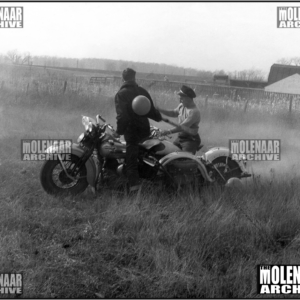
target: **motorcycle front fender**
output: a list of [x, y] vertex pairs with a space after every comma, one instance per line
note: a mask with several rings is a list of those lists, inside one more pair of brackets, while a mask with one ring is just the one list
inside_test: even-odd
[[174, 160], [182, 158], [187, 158], [192, 160], [196, 162], [197, 164], [197, 166], [203, 177], [206, 181], [213, 182], [213, 181], [208, 174], [206, 168], [203, 163], [202, 163], [198, 157], [190, 153], [186, 152], [174, 152], [165, 156], [161, 159], [160, 159], [159, 163], [163, 166], [167, 165], [169, 163]]
[[[232, 160], [232, 155], [229, 149], [224, 147], [216, 147], [212, 148], [208, 151], [202, 156], [203, 159], [208, 162], [212, 162], [214, 160], [219, 157], [230, 157]], [[235, 160], [238, 164], [242, 172], [245, 173], [247, 172], [244, 161], [240, 160]]]
[[[98, 172], [98, 167], [92, 156], [86, 161], [85, 165], [87, 170], [87, 181], [94, 189], [96, 186], [96, 179]], [[47, 148], [46, 153], [50, 153], [48, 154], [55, 153], [70, 153], [70, 145], [66, 144], [64, 144], [57, 146], [58, 145], [49, 146], [51, 147]], [[79, 157], [82, 157], [85, 151], [80, 145], [76, 143], [72, 143], [71, 148], [71, 153]]]

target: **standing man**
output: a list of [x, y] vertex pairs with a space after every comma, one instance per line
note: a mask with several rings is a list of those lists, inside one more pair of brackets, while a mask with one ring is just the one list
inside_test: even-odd
[[180, 103], [178, 107], [173, 110], [168, 110], [159, 108], [160, 112], [170, 117], [178, 117], [179, 126], [175, 128], [170, 130], [166, 130], [162, 132], [163, 135], [177, 133], [178, 131], [178, 138], [174, 142], [174, 144], [184, 151], [190, 152], [194, 155], [198, 149], [200, 145], [201, 141], [200, 137], [198, 133], [200, 120], [200, 112], [193, 100], [196, 96], [196, 95], [193, 89], [187, 86], [183, 85], [178, 93], [180, 99]]
[[[119, 135], [124, 135], [126, 143], [126, 173], [130, 187], [129, 192], [139, 191], [140, 187], [140, 182], [138, 170], [138, 161], [139, 143], [150, 135], [150, 126], [148, 118], [150, 118], [157, 122], [162, 120], [161, 114], [155, 109], [150, 95], [145, 89], [137, 85], [135, 77], [136, 73], [132, 68], [127, 68], [122, 73], [123, 83], [120, 89], [115, 96], [115, 105], [117, 116], [117, 128], [116, 133]], [[145, 96], [150, 100], [151, 106], [149, 113], [143, 116], [135, 114], [132, 108], [132, 101], [139, 95]]]

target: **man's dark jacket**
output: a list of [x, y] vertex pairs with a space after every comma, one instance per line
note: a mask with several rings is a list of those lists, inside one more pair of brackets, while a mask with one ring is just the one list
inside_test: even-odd
[[[123, 84], [118, 92], [115, 97], [115, 104], [117, 116], [117, 133], [120, 135], [124, 135], [126, 142], [138, 142], [150, 135], [150, 126], [148, 118], [149, 118], [155, 121], [161, 121], [162, 119], [161, 115], [158, 110], [155, 109], [151, 97], [147, 91], [143, 88], [137, 85], [135, 81], [130, 81]], [[134, 98], [139, 95], [147, 96], [151, 103], [151, 107], [149, 113], [144, 116], [140, 116], [134, 113], [132, 106], [132, 102]]]

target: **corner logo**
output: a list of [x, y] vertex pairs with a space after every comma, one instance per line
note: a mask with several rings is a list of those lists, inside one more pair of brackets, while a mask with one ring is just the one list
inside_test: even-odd
[[295, 294], [300, 295], [300, 265], [257, 265], [257, 294], [264, 294], [268, 295], [277, 294]]
[[21, 295], [23, 292], [23, 277], [21, 273], [0, 273], [0, 295], [2, 294], [6, 295], [10, 294], [14, 294]]
[[239, 160], [260, 161], [280, 161], [280, 140], [275, 139], [270, 140], [258, 139], [237, 139], [235, 140], [229, 140], [229, 147], [233, 160]]
[[3, 28], [23, 28], [23, 7], [0, 7], [0, 29]]
[[277, 7], [277, 28], [300, 28], [300, 7]]
[[68, 139], [67, 140], [37, 139], [30, 140], [21, 140], [21, 160], [26, 161], [34, 161], [55, 160], [71, 160], [72, 146], [72, 140]]

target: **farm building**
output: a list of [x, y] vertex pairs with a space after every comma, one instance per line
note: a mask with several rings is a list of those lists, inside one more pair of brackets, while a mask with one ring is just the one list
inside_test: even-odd
[[295, 74], [300, 74], [300, 66], [286, 65], [277, 64], [273, 64], [271, 67], [270, 72], [268, 78], [268, 85], [270, 85], [276, 82]]
[[300, 95], [300, 76], [299, 74], [295, 74], [290, 76], [265, 87], [265, 91], [269, 92], [280, 93], [293, 94]]
[[229, 76], [227, 75], [214, 75], [213, 78], [213, 82], [215, 83], [219, 83], [217, 82], [227, 84], [229, 79]]
[[230, 79], [230, 86], [236, 87], [249, 88], [253, 88], [262, 89], [269, 84], [267, 83], [269, 82], [259, 81], [254, 81], [244, 80], [234, 79]]

